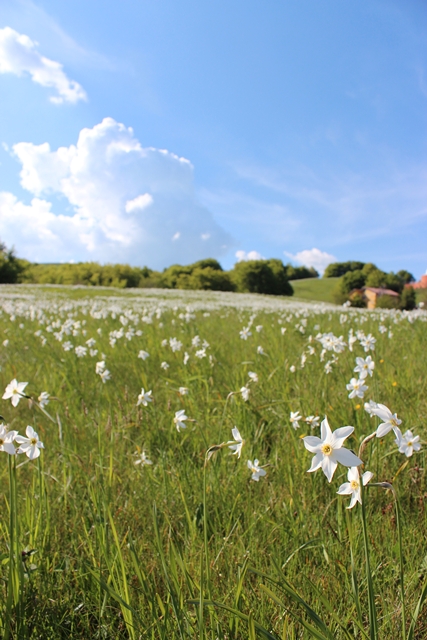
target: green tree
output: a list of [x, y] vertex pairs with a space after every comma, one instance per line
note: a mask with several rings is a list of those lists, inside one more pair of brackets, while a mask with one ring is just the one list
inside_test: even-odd
[[238, 292], [247, 292], [278, 295], [293, 295], [293, 290], [286, 276], [286, 271], [283, 263], [279, 260], [251, 260], [249, 261], [243, 261], [236, 264], [230, 274]]
[[310, 278], [318, 278], [319, 274], [314, 267], [304, 267], [306, 266], [295, 267], [288, 263], [285, 267], [288, 280], [294, 280]]
[[400, 302], [399, 307], [404, 310], [413, 310], [416, 306], [416, 293], [413, 287], [405, 287], [402, 292], [400, 298]]
[[404, 284], [408, 284], [416, 281], [413, 275], [409, 271], [405, 270], [399, 270], [396, 275]]
[[346, 262], [338, 262], [329, 264], [326, 268], [324, 272], [323, 277], [340, 277], [351, 271], [359, 271], [363, 269], [365, 263], [357, 261], [350, 261]]
[[6, 248], [5, 244], [0, 241], [0, 284], [12, 284], [21, 282], [23, 276], [28, 263], [17, 258], [13, 248], [9, 250]]

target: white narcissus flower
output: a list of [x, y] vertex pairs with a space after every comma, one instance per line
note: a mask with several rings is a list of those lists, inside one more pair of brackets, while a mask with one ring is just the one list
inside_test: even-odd
[[299, 412], [300, 411], [294, 412], [291, 411], [290, 414], [290, 420], [292, 425], [295, 430], [299, 428], [300, 427], [299, 422], [302, 418], [302, 417]]
[[185, 410], [181, 410], [176, 412], [173, 421], [175, 425], [178, 432], [180, 432], [180, 429], [185, 429], [187, 425], [183, 422], [189, 418], [185, 415]]
[[101, 375], [103, 371], [106, 369], [105, 361], [103, 360], [96, 363], [95, 370], [96, 374]]
[[360, 479], [364, 487], [372, 479], [373, 473], [367, 470], [360, 478], [358, 466], [349, 468], [348, 472], [348, 482], [342, 484], [339, 488], [337, 492], [340, 495], [351, 495], [350, 505], [346, 509], [352, 509], [358, 501], [362, 505], [361, 496]]
[[244, 340], [247, 340], [252, 334], [249, 327], [244, 327], [240, 332], [240, 338]]
[[378, 406], [378, 404], [372, 400], [369, 401], [364, 403], [364, 408], [367, 413], [368, 413], [370, 417], [374, 417], [372, 416], [375, 415], [375, 411]]
[[365, 393], [368, 389], [367, 385], [363, 385], [364, 379], [360, 379], [352, 378], [349, 384], [346, 385], [346, 387], [350, 392], [348, 397], [351, 399], [356, 397], [363, 398]]
[[264, 350], [262, 346], [258, 346], [257, 349], [257, 353], [260, 355], [265, 355], [265, 354]]
[[354, 431], [354, 427], [350, 426], [341, 427], [332, 432], [328, 422], [327, 417], [321, 422], [321, 437], [311, 436], [304, 437], [304, 444], [307, 450], [314, 454], [309, 472], [313, 472], [321, 468], [330, 483], [338, 464], [338, 462], [348, 467], [359, 466], [363, 462], [353, 453], [347, 449], [343, 448], [343, 444], [346, 438], [350, 436]]
[[167, 370], [169, 368], [169, 364], [165, 361], [160, 364], [162, 365], [160, 365], [163, 370]]
[[249, 377], [251, 381], [257, 383], [259, 380], [258, 374], [254, 372], [250, 371], [248, 373], [248, 377]]
[[16, 451], [15, 446], [12, 444], [18, 434], [18, 431], [7, 431], [6, 425], [2, 424], [0, 426], [0, 451], [6, 452], [10, 455], [15, 455]]
[[305, 418], [305, 422], [310, 425], [311, 429], [313, 429], [319, 426], [320, 420], [321, 419], [317, 416], [310, 415]]
[[233, 449], [233, 455], [237, 455], [239, 459], [240, 458], [241, 452], [244, 442], [244, 440], [241, 435], [237, 427], [235, 426], [232, 430], [233, 441], [229, 441], [228, 446], [232, 451]]
[[138, 354], [138, 358], [142, 358], [140, 359], [145, 360], [149, 357], [149, 353], [143, 350], [140, 350]]
[[248, 387], [244, 386], [240, 389], [240, 390], [242, 397], [245, 402], [249, 400], [250, 389]]
[[3, 395], [1, 399], [11, 399], [11, 403], [15, 408], [17, 406], [20, 400], [24, 395], [24, 390], [28, 383], [29, 382], [19, 382], [14, 378], [7, 386]]
[[332, 370], [332, 365], [331, 361], [327, 361], [327, 362], [324, 367], [324, 370], [326, 374], [330, 374], [331, 373], [333, 369]]
[[142, 405], [147, 407], [149, 402], [152, 402], [153, 398], [151, 397], [152, 395], [152, 390], [145, 392], [144, 388], [142, 388], [140, 393], [138, 397], [137, 406]]
[[399, 428], [400, 427], [395, 427], [394, 430], [396, 437], [395, 442], [398, 447], [400, 453], [404, 454], [408, 458], [412, 456], [414, 451], [418, 451], [421, 449], [420, 436], [414, 436], [411, 430], [407, 430], [403, 436]]
[[259, 481], [259, 478], [266, 475], [266, 471], [262, 468], [259, 466], [259, 462], [256, 458], [253, 463], [249, 460], [247, 461], [247, 465], [250, 470], [252, 474], [251, 479], [255, 481]]
[[38, 400], [39, 406], [43, 409], [49, 402], [50, 395], [48, 392], [44, 391], [39, 395]]
[[360, 379], [365, 379], [368, 375], [372, 376], [375, 367], [375, 363], [370, 355], [366, 359], [359, 357], [356, 358], [356, 366], [353, 371], [359, 374]]
[[137, 465], [141, 464], [143, 466], [150, 465], [154, 464], [153, 463], [147, 456], [145, 451], [143, 450], [139, 455], [136, 451], [135, 455], [139, 456], [135, 462], [133, 464]]
[[86, 355], [87, 351], [87, 347], [81, 346], [76, 346], [75, 348], [75, 352], [78, 358], [83, 357]]
[[29, 459], [34, 460], [40, 456], [40, 449], [44, 448], [43, 443], [39, 439], [38, 435], [33, 428], [34, 427], [28, 425], [26, 429], [26, 437], [18, 435], [15, 436], [15, 440], [19, 445], [18, 449], [16, 450], [16, 454], [25, 453]]
[[360, 343], [362, 347], [363, 347], [365, 352], [369, 352], [369, 350], [374, 350], [375, 348], [376, 339], [371, 335], [373, 334], [368, 334], [368, 336], [364, 336], [364, 337], [360, 339]]
[[373, 413], [383, 421], [378, 427], [376, 434], [379, 439], [384, 436], [390, 431], [401, 425], [402, 421], [398, 419], [396, 414], [392, 414], [392, 412], [384, 405], [378, 403], [376, 407], [372, 409]]
[[188, 395], [189, 391], [189, 389], [185, 387], [179, 387], [179, 393], [181, 396], [186, 395]]
[[190, 357], [188, 353], [186, 351], [184, 354], [183, 364], [186, 365]]
[[99, 374], [101, 379], [104, 384], [107, 380], [111, 379], [111, 374], [109, 370], [107, 369], [105, 369]]

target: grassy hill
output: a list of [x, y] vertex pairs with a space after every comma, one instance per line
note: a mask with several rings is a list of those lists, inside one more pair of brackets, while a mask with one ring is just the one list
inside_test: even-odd
[[339, 278], [312, 278], [297, 280], [293, 280], [291, 283], [294, 290], [294, 296], [299, 298], [308, 300], [333, 303], [332, 292]]

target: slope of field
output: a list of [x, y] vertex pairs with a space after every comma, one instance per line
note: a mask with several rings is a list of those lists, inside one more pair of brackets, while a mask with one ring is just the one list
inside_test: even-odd
[[326, 302], [333, 303], [332, 292], [339, 278], [307, 278], [309, 279], [304, 279], [292, 281], [291, 283], [294, 290], [294, 296], [306, 300]]

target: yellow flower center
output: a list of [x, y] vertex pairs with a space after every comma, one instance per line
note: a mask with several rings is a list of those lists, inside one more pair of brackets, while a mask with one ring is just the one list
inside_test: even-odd
[[323, 454], [327, 456], [331, 455], [333, 451], [333, 449], [331, 445], [329, 444], [323, 444], [321, 448]]
[[31, 440], [31, 444], [34, 445], [38, 444], [37, 443], [37, 439], [36, 438], [32, 438]]
[[350, 486], [353, 491], [359, 489], [359, 482], [355, 480], [353, 480], [350, 482]]
[[1, 447], [4, 443], [4, 440], [2, 439], [0, 439], [0, 445]]
[[411, 446], [409, 447], [413, 446], [413, 442], [412, 441], [408, 441], [407, 444], [407, 446]]

